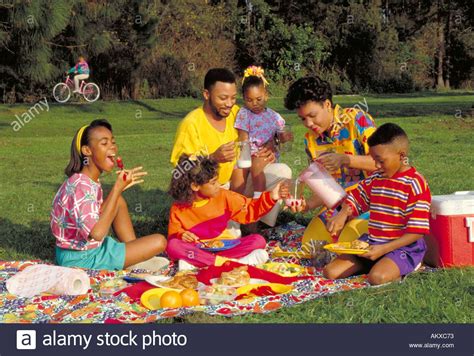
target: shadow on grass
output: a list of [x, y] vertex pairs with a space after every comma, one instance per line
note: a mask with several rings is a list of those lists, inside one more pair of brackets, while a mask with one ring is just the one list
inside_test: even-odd
[[[141, 236], [156, 233], [166, 234], [168, 226], [169, 216], [169, 212], [172, 202], [172, 198], [164, 191], [160, 189], [153, 189], [145, 190], [139, 186], [135, 186], [123, 193], [123, 197], [127, 203], [129, 212], [133, 222], [135, 230], [137, 236]], [[111, 184], [103, 184], [104, 198], [108, 195], [113, 185]]]
[[53, 101], [48, 104], [54, 108], [63, 108], [67, 110], [67, 112], [74, 113], [80, 112], [94, 114], [101, 114], [105, 112], [104, 108], [101, 102], [91, 103], [86, 103], [74, 101], [65, 103], [58, 103]]
[[131, 100], [129, 101], [135, 104], [143, 107], [149, 111], [155, 112], [159, 111], [157, 109], [150, 105], [142, 101], [136, 100]]
[[[143, 101], [137, 100], [131, 100], [128, 102], [142, 107], [150, 112], [156, 113], [157, 115], [150, 118], [144, 118], [144, 120], [168, 119], [177, 119], [181, 120], [191, 111], [196, 107], [194, 107], [188, 110], [172, 111], [167, 111], [161, 110]], [[157, 106], [159, 107], [159, 101], [156, 101]]]
[[0, 218], [0, 248], [5, 249], [10, 256], [11, 254], [13, 258], [25, 258], [25, 256], [31, 256], [32, 258], [45, 260], [54, 261], [54, 250], [55, 240], [50, 231], [49, 222], [41, 221], [32, 221], [29, 226], [14, 223], [7, 219]]
[[156, 116], [140, 119], [143, 120], [147, 121], [166, 120], [181, 120], [192, 110], [186, 111], [177, 111], [173, 112], [160, 110], [155, 110]]

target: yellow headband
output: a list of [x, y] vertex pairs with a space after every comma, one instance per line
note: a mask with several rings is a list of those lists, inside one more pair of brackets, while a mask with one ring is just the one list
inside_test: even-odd
[[244, 76], [242, 82], [243, 83], [245, 79], [246, 78], [250, 76], [256, 76], [262, 80], [264, 84], [264, 86], [267, 86], [269, 84], [267, 80], [265, 79], [264, 74], [264, 70], [262, 67], [258, 66], [249, 66], [244, 72]]
[[81, 154], [81, 142], [83, 133], [85, 130], [89, 125], [84, 125], [86, 126], [81, 127], [78, 132], [76, 138], [76, 147], [79, 154], [80, 156]]

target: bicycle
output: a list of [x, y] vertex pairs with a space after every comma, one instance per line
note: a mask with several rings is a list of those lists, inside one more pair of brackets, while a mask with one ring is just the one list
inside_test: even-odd
[[[68, 74], [66, 80], [55, 85], [53, 89], [53, 96], [56, 101], [60, 103], [65, 103], [70, 99], [72, 91], [74, 90], [74, 83]], [[97, 84], [91, 82], [87, 83], [83, 80], [81, 80], [80, 86], [78, 94], [82, 95], [86, 101], [91, 102], [95, 102], [99, 98], [100, 94], [100, 90]]]

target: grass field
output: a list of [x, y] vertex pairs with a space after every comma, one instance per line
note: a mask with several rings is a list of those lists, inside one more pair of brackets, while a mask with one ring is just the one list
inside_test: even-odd
[[[171, 201], [166, 193], [170, 177], [169, 155], [178, 121], [201, 102], [197, 99], [168, 99], [137, 102], [99, 102], [91, 104], [54, 105], [49, 101], [49, 111], [40, 112], [16, 133], [10, 124], [30, 108], [26, 105], [0, 105], [0, 259], [53, 259], [54, 240], [49, 232], [49, 219], [50, 205], [56, 191], [64, 179], [63, 170], [68, 161], [71, 140], [78, 128], [96, 118], [106, 118], [112, 123], [121, 155], [127, 166], [143, 165], [149, 174], [145, 183], [124, 193], [138, 234], [142, 235], [154, 232], [166, 233], [168, 211]], [[466, 323], [473, 321], [474, 269], [465, 268], [410, 276], [404, 282], [378, 288], [343, 293], [266, 315], [254, 315], [229, 319], [211, 317], [199, 314], [186, 318], [183, 322], [280, 322], [357, 323], [403, 322]], [[468, 93], [435, 94], [386, 96], [337, 96], [334, 101], [346, 107], [357, 105], [371, 113], [379, 125], [390, 121], [401, 125], [407, 132], [411, 140], [411, 161], [427, 178], [433, 194], [446, 194], [461, 190], [474, 190], [474, 139], [474, 119], [469, 116], [474, 96]], [[293, 127], [295, 141], [291, 151], [283, 154], [282, 160], [296, 172], [302, 169], [306, 162], [302, 140], [305, 131], [295, 114], [284, 109], [281, 98], [273, 98], [268, 105], [281, 113]], [[287, 213], [282, 215], [280, 221], [296, 219], [301, 222], [307, 222], [311, 215], [295, 216]], [[106, 192], [113, 182], [113, 176], [105, 176], [102, 181]]]

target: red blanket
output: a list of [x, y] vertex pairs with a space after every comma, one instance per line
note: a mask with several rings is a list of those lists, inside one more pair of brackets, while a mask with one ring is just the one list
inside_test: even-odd
[[142, 294], [146, 291], [150, 289], [157, 288], [157, 287], [152, 285], [147, 282], [143, 281], [144, 282], [139, 282], [125, 288], [115, 293], [114, 292], [114, 296], [118, 295], [123, 292], [125, 293], [131, 298], [136, 301], [140, 300]]

